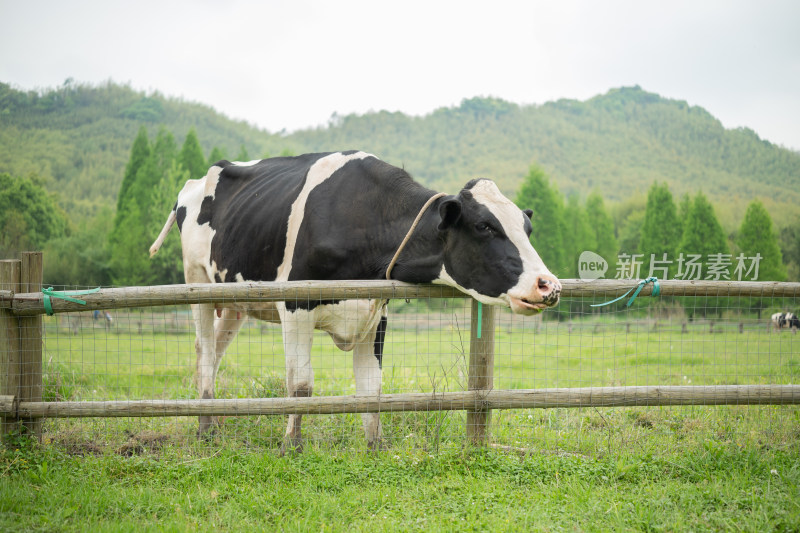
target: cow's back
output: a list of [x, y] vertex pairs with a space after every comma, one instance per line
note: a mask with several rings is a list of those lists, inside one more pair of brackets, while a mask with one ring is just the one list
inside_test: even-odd
[[309, 154], [299, 157], [280, 157], [244, 164], [221, 161], [214, 166], [221, 168], [211, 195], [208, 187], [198, 219], [200, 225], [207, 223], [214, 232], [210, 244], [210, 259], [215, 281], [271, 281], [276, 279], [278, 267], [282, 262], [287, 245], [287, 226], [292, 205], [302, 189], [309, 169], [318, 159], [327, 154]]

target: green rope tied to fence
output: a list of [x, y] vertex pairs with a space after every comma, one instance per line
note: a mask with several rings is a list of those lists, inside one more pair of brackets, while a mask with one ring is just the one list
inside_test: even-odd
[[78, 291], [56, 291], [51, 287], [42, 290], [44, 295], [43, 300], [45, 310], [48, 316], [52, 316], [54, 313], [51, 302], [51, 297], [58, 298], [83, 305], [86, 305], [86, 301], [71, 297], [75, 296], [95, 293], [100, 290], [100, 287], [94, 289]]
[[478, 301], [478, 307], [477, 305], [478, 310], [477, 325], [477, 338], [480, 339], [482, 335], [482, 303]]
[[630, 307], [644, 286], [649, 283], [653, 283], [653, 288], [651, 296], [658, 296], [660, 293], [660, 286], [657, 277], [649, 277], [642, 280], [634, 287], [621, 296], [611, 301], [600, 304], [592, 304], [591, 307], [598, 307], [612, 304], [628, 296], [633, 291], [635, 291], [625, 306]]

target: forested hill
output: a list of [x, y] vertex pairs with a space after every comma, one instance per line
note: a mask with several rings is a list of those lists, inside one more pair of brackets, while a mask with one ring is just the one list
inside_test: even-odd
[[92, 215], [102, 206], [114, 206], [134, 139], [143, 124], [154, 138], [161, 127], [174, 134], [179, 143], [193, 126], [201, 143], [208, 152], [212, 146], [220, 147], [232, 159], [244, 144], [256, 158], [262, 153], [269, 135], [251, 125], [231, 120], [207, 106], [161, 95], [138, 92], [127, 86], [109, 82], [99, 86], [80, 85], [69, 80], [61, 87], [46, 91], [20, 91], [0, 82], [0, 171], [16, 176], [36, 175], [45, 182], [48, 189], [58, 194], [61, 204], [73, 218]]
[[193, 126], [207, 155], [216, 146], [232, 159], [243, 150], [254, 158], [289, 150], [294, 153], [357, 148], [366, 150], [409, 170], [417, 179], [434, 188], [454, 193], [471, 177], [492, 176], [504, 191], [513, 197], [532, 163], [538, 163], [564, 193], [577, 192], [584, 196], [594, 189], [609, 200], [621, 200], [646, 191], [655, 180], [667, 182], [675, 195], [702, 190], [721, 209], [720, 218], [733, 224], [751, 198], [761, 197], [774, 215], [795, 213], [800, 200], [800, 154], [759, 139], [755, 133], [747, 129], [727, 130], [705, 110], [649, 93], [637, 87], [616, 89], [586, 101], [563, 100], [538, 106], [522, 106], [492, 98], [468, 98], [457, 108], [442, 108], [422, 117], [382, 111], [361, 115], [333, 116], [328, 126], [284, 135], [271, 134], [246, 123], [229, 120], [209, 107], [156, 94], [145, 94], [111, 82], [95, 87], [68, 82], [50, 91], [20, 91], [0, 82], [0, 171], [16, 176], [37, 175], [60, 196], [61, 204], [74, 216], [93, 214], [99, 205], [113, 205], [138, 127], [144, 124], [153, 138], [161, 126], [175, 135], [179, 144]]
[[492, 176], [512, 198], [531, 163], [537, 162], [566, 194], [577, 192], [584, 196], [594, 189], [610, 200], [622, 200], [638, 192], [644, 193], [655, 180], [667, 182], [676, 196], [702, 189], [715, 204], [744, 207], [755, 196], [789, 209], [800, 204], [800, 154], [763, 141], [749, 129], [726, 130], [708, 111], [635, 88], [616, 89], [587, 101], [563, 100], [539, 106], [520, 106], [497, 99], [479, 98], [464, 100], [459, 108], [442, 108], [424, 117], [410, 117], [400, 113], [377, 112], [361, 116], [334, 117], [329, 128], [298, 132], [289, 137], [299, 145], [315, 151], [329, 146], [353, 146], [368, 149], [394, 163], [404, 164], [415, 176], [435, 188], [453, 191], [471, 177]]

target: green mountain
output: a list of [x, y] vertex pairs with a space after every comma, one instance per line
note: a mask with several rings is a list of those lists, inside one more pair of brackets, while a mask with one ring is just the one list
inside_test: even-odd
[[482, 176], [494, 178], [505, 193], [514, 197], [532, 162], [538, 163], [565, 194], [576, 192], [584, 199], [593, 189], [612, 202], [644, 194], [653, 181], [667, 182], [676, 198], [701, 189], [716, 207], [722, 224], [730, 231], [739, 224], [749, 200], [760, 197], [780, 228], [796, 217], [800, 203], [800, 154], [764, 141], [749, 129], [727, 130], [704, 109], [658, 96], [636, 87], [615, 89], [586, 101], [562, 100], [542, 105], [521, 106], [494, 98], [466, 98], [459, 107], [438, 109], [422, 118], [384, 111], [333, 117], [327, 126], [283, 135], [271, 134], [246, 123], [229, 120], [209, 107], [157, 94], [147, 94], [110, 82], [96, 87], [69, 82], [48, 91], [21, 91], [0, 82], [0, 171], [19, 176], [37, 174], [58, 197], [61, 205], [73, 218], [94, 215], [101, 206], [113, 206], [136, 133], [143, 123], [153, 138], [161, 126], [175, 134], [179, 143], [193, 126], [206, 155], [216, 146], [233, 159], [243, 147], [252, 158], [289, 151], [296, 153], [356, 148], [366, 150], [409, 170], [418, 180], [435, 189], [455, 192], [469, 179]]
[[584, 198], [594, 189], [609, 201], [621, 201], [635, 194], [644, 194], [654, 181], [667, 182], [676, 198], [701, 189], [713, 203], [722, 206], [720, 217], [728, 229], [738, 224], [749, 201], [760, 196], [774, 214], [797, 214], [800, 203], [800, 154], [763, 141], [749, 129], [728, 130], [704, 109], [667, 99], [635, 87], [614, 90], [586, 101], [563, 100], [539, 106], [520, 106], [492, 98], [465, 99], [458, 108], [441, 108], [424, 117], [410, 117], [400, 113], [382, 112], [336, 118], [328, 128], [297, 132], [289, 137], [306, 149], [317, 150], [332, 146], [358, 147], [372, 151], [393, 163], [405, 165], [418, 179], [436, 188], [453, 192], [470, 177], [486, 176], [495, 179], [505, 193], [513, 197], [532, 162], [537, 162], [566, 195], [577, 191]]
[[38, 175], [58, 197], [62, 206], [71, 216], [80, 218], [92, 215], [104, 206], [114, 206], [133, 142], [141, 125], [145, 125], [153, 138], [162, 127], [175, 134], [180, 142], [193, 126], [201, 143], [209, 151], [212, 146], [220, 147], [233, 157], [243, 145], [253, 155], [263, 153], [265, 143], [271, 136], [251, 125], [231, 120], [207, 106], [166, 97], [157, 93], [148, 95], [125, 86], [109, 82], [99, 86], [79, 85], [68, 80], [62, 87], [46, 91], [20, 91], [0, 82], [0, 171], [16, 176]]

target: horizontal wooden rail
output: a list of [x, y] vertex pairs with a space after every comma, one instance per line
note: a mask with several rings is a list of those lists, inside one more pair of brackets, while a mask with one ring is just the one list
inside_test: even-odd
[[[255, 282], [210, 284], [190, 284], [138, 287], [106, 288], [95, 293], [75, 297], [87, 302], [83, 305], [52, 296], [51, 303], [54, 313], [58, 313], [104, 309], [134, 308], [202, 303], [250, 302], [326, 300], [349, 299], [459, 298], [468, 296], [453, 288], [441, 285], [422, 285], [393, 281], [360, 280], [356, 281], [323, 281]], [[666, 280], [660, 282], [661, 296], [728, 296], [751, 297], [800, 297], [800, 283], [774, 282]], [[562, 297], [614, 297], [622, 295], [638, 283], [634, 280], [588, 280], [564, 279]], [[13, 314], [20, 316], [40, 315], [45, 313], [42, 293], [14, 293], [10, 291], [0, 291], [0, 308], [10, 309]], [[648, 284], [640, 291], [640, 296], [649, 296], [652, 292], [652, 285]]]
[[0, 396], [0, 416], [13, 416], [29, 418], [98, 417], [132, 417], [277, 415], [294, 414], [332, 414], [378, 412], [540, 408], [711, 405], [769, 405], [800, 404], [800, 385], [721, 385], [717, 386], [647, 386], [572, 388], [386, 394], [376, 398], [349, 396], [243, 399], [97, 401], [39, 402], [19, 402], [10, 396]]

